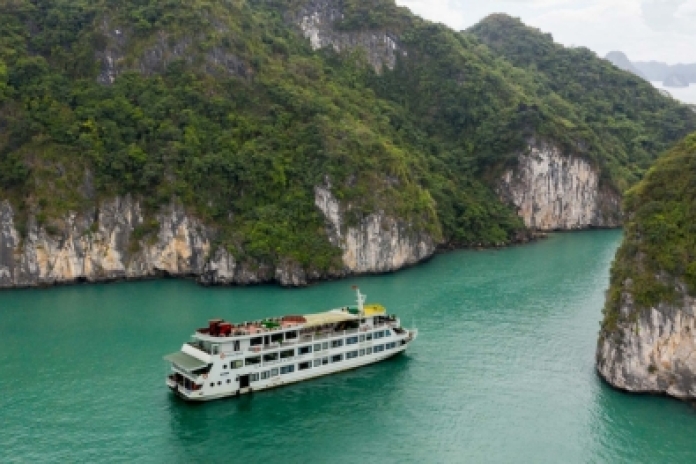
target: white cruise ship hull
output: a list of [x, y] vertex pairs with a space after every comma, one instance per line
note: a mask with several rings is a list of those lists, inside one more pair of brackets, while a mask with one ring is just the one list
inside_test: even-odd
[[179, 387], [174, 390], [177, 395], [188, 401], [195, 401], [199, 402], [238, 396], [251, 393], [280, 387], [324, 376], [355, 369], [389, 359], [402, 353], [406, 350], [407, 345], [404, 346], [389, 352], [342, 362], [341, 364], [322, 366], [305, 371], [297, 372], [276, 377], [269, 381], [262, 381], [256, 382], [245, 388], [233, 389], [221, 387], [218, 393], [210, 393], [196, 392]]
[[365, 296], [358, 291], [358, 306], [341, 308], [322, 313], [286, 316], [236, 324], [217, 319], [210, 320], [207, 328], [197, 329], [190, 342], [184, 344], [179, 352], [164, 356], [171, 365], [171, 372], [166, 381], [167, 386], [180, 397], [189, 401], [205, 401], [265, 390], [357, 368], [382, 361], [404, 352], [418, 335], [417, 329], [402, 328], [400, 321], [395, 315], [387, 315], [382, 305], [363, 305]]
[[[417, 337], [418, 331], [413, 328], [400, 337], [389, 337], [389, 341], [384, 343], [361, 343], [351, 349], [344, 346], [341, 350], [331, 349], [310, 354], [292, 357], [285, 360], [268, 363], [262, 363], [250, 369], [240, 369], [239, 373], [222, 369], [216, 374], [214, 369], [202, 381], [204, 386], [199, 390], [193, 390], [177, 383], [168, 378], [167, 385], [180, 397], [185, 400], [198, 402], [238, 396], [279, 387], [336, 373], [355, 369], [382, 361], [398, 355], [406, 350], [411, 342]], [[373, 350], [377, 347], [384, 346], [390, 343], [395, 343], [396, 347], [375, 353]], [[265, 379], [261, 379], [261, 373], [270, 371], [278, 369], [278, 374]], [[311, 362], [312, 366], [304, 370], [297, 370], [298, 364]], [[280, 374], [280, 369], [289, 366], [295, 366], [293, 372]], [[351, 359], [346, 359], [346, 354], [358, 350], [358, 356]], [[329, 358], [329, 363], [315, 366], [315, 361]], [[236, 358], [223, 355], [218, 364], [225, 360], [231, 362]], [[331, 358], [338, 355], [342, 355], [343, 359], [338, 362], [330, 362]], [[249, 383], [247, 387], [239, 380], [249, 376]], [[359, 355], [364, 349], [365, 353], [370, 350], [371, 354]], [[258, 374], [258, 380], [253, 380], [255, 374]]]

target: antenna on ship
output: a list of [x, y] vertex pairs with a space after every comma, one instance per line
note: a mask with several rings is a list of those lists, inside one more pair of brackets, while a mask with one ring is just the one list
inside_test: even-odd
[[352, 289], [356, 291], [357, 300], [357, 304], [360, 315], [364, 315], [364, 303], [366, 299], [366, 295], [362, 294], [357, 286], [353, 285]]

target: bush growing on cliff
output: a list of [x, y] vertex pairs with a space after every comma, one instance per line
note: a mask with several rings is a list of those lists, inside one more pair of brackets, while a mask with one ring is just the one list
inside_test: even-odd
[[[323, 218], [314, 204], [314, 187], [329, 182], [333, 193], [348, 209], [349, 224], [377, 210], [402, 218], [413, 228], [455, 245], [508, 242], [523, 226], [510, 206], [499, 202], [494, 183], [501, 170], [511, 165], [530, 137], [552, 138], [608, 167], [606, 178], [620, 188], [640, 177], [646, 159], [689, 127], [696, 130], [696, 117], [682, 117], [681, 106], [641, 88], [640, 110], [627, 101], [625, 111], [604, 107], [596, 94], [586, 106], [575, 81], [561, 81], [516, 63], [472, 36], [423, 21], [387, 0], [337, 2], [346, 12], [337, 28], [344, 33], [360, 29], [389, 30], [408, 51], [408, 57], [398, 57], [396, 67], [376, 74], [359, 51], [313, 50], [287, 18], [307, 1], [179, 0], [13, 0], [0, 10], [0, 190], [25, 212], [34, 211], [48, 222], [70, 210], [80, 210], [114, 194], [133, 194], [142, 199], [150, 214], [177, 197], [188, 209], [220, 231], [219, 244], [268, 263], [288, 258], [306, 267], [326, 269], [339, 264], [340, 252], [327, 241]], [[648, 140], [636, 136], [636, 127], [667, 120]], [[552, 63], [559, 71], [570, 59], [560, 52]], [[609, 138], [603, 110], [614, 120]], [[627, 83], [614, 75], [613, 89]], [[603, 67], [593, 67], [592, 73], [606, 73]]]
[[625, 229], [625, 238], [617, 254], [611, 273], [611, 285], [605, 309], [605, 330], [612, 330], [618, 321], [622, 292], [629, 292], [633, 297], [638, 310], [654, 306], [662, 302], [673, 303], [681, 296], [677, 286], [685, 284], [690, 295], [696, 295], [696, 211], [696, 133], [693, 133], [659, 159], [641, 182], [626, 194], [625, 207], [628, 219]]

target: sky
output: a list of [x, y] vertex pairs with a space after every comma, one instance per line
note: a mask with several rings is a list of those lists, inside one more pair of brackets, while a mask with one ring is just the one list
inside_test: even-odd
[[430, 20], [444, 23], [457, 30], [467, 29], [489, 14], [502, 12], [521, 18], [523, 22], [552, 34], [556, 41], [568, 46], [586, 46], [603, 57], [610, 51], [617, 50], [625, 52], [632, 61], [663, 61], [671, 64], [696, 62], [696, 0], [395, 0], [399, 5], [408, 7], [416, 14]]

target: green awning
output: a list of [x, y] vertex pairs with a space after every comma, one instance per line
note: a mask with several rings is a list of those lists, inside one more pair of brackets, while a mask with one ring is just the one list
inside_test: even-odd
[[192, 356], [182, 352], [177, 352], [168, 355], [164, 357], [165, 360], [171, 362], [175, 364], [181, 368], [187, 371], [193, 371], [200, 368], [205, 367], [207, 363], [196, 358]]

